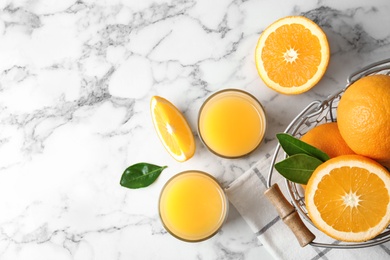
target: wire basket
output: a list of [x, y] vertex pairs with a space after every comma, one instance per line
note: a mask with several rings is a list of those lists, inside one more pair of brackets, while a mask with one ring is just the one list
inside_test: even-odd
[[[312, 128], [318, 125], [329, 122], [335, 122], [337, 118], [336, 110], [341, 97], [348, 87], [357, 80], [368, 75], [381, 74], [390, 75], [390, 59], [386, 59], [369, 65], [354, 73], [347, 79], [347, 84], [344, 89], [330, 96], [326, 99], [322, 101], [317, 100], [312, 102], [297, 115], [288, 126], [284, 132], [299, 138]], [[330, 248], [340, 248], [345, 249], [369, 247], [381, 244], [390, 240], [390, 225], [383, 232], [373, 239], [365, 242], [357, 243], [349, 243], [337, 241], [334, 243], [322, 243], [314, 241], [308, 243], [312, 246]], [[308, 215], [305, 204], [304, 193], [299, 185], [286, 179], [285, 182], [291, 203], [295, 208], [299, 215], [315, 227]], [[271, 163], [268, 176], [267, 185], [269, 189], [272, 185], [272, 177], [274, 166], [277, 161], [278, 156], [281, 151], [279, 143], [275, 150]], [[284, 155], [285, 159], [287, 156], [285, 153]]]

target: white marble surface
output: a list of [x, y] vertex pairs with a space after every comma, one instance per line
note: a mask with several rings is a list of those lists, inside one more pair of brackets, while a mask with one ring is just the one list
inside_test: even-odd
[[[235, 209], [231, 208], [228, 222], [214, 238], [201, 243], [184, 243], [168, 235], [158, 219], [157, 200], [161, 188], [170, 177], [182, 170], [195, 169], [209, 171], [225, 186], [252, 166], [259, 158], [267, 155], [275, 145], [274, 133], [283, 131], [292, 118], [311, 100], [324, 98], [345, 85], [346, 78], [353, 71], [367, 64], [390, 56], [390, 3], [386, 1], [350, 1], [217, 0], [162, 1], [156, 0], [61, 0], [0, 0], [0, 259], [72, 259], [79, 260], [122, 259], [271, 259], [268, 254]], [[256, 152], [242, 159], [232, 160], [218, 158], [204, 148], [196, 136], [197, 150], [193, 159], [179, 164], [167, 154], [154, 131], [149, 110], [149, 101], [152, 95], [160, 95], [170, 100], [185, 113], [195, 133], [197, 112], [201, 104], [211, 92], [228, 87], [244, 89], [257, 97], [263, 104], [268, 114], [269, 126], [264, 143]], [[304, 14], [319, 24], [328, 36], [332, 56], [325, 77], [314, 89], [298, 96], [285, 96], [268, 89], [257, 75], [254, 62], [254, 49], [261, 31], [273, 21], [284, 16]], [[118, 183], [125, 167], [140, 161], [169, 166], [155, 183], [145, 189], [133, 190], [123, 188]]]

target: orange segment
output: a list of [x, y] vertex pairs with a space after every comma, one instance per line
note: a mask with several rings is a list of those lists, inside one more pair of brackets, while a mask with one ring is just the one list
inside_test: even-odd
[[267, 86], [283, 94], [297, 94], [302, 93], [310, 89], [321, 79], [325, 72], [329, 61], [329, 45], [325, 34], [320, 27], [310, 20], [301, 16], [291, 16], [280, 19], [266, 28], [260, 37], [256, 47], [255, 56], [256, 66], [260, 76]]
[[316, 226], [326, 234], [338, 240], [354, 242], [366, 241], [373, 238], [382, 232], [390, 224], [390, 174], [385, 168], [375, 161], [359, 155], [345, 155], [333, 158], [320, 165], [314, 172], [307, 185], [305, 193], [305, 199], [306, 205], [310, 218]]
[[185, 118], [179, 110], [169, 101], [159, 96], [153, 96], [151, 100], [151, 107], [152, 119], [157, 133], [167, 151], [178, 161], [182, 162], [191, 158], [195, 152], [195, 143], [193, 134]]

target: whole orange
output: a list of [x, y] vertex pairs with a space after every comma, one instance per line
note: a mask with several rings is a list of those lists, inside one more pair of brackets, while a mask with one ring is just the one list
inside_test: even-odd
[[305, 134], [301, 138], [301, 140], [321, 150], [327, 154], [331, 158], [336, 157], [341, 155], [356, 154], [348, 146], [342, 137], [339, 131], [337, 122], [331, 122], [329, 123], [325, 123], [317, 126], [311, 129]]
[[337, 117], [340, 134], [351, 149], [356, 153], [373, 159], [388, 167], [390, 166], [390, 76], [384, 75], [370, 75], [362, 78], [350, 85], [342, 96], [339, 103], [337, 111]]

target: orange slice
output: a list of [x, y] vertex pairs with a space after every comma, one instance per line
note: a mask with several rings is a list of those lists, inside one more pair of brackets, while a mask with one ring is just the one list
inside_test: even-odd
[[383, 231], [390, 224], [390, 174], [385, 168], [375, 161], [359, 155], [343, 155], [329, 160], [318, 167], [310, 178], [305, 191], [305, 199], [307, 210], [312, 221], [316, 227], [328, 235], [338, 240], [352, 242], [357, 242], [366, 241], [375, 237]]
[[163, 145], [173, 158], [180, 162], [190, 159], [195, 154], [195, 143], [193, 134], [186, 119], [178, 109], [169, 101], [159, 96], [152, 96], [150, 105], [153, 122], [157, 133]]
[[319, 26], [312, 21], [302, 16], [290, 16], [278, 20], [265, 29], [259, 38], [255, 52], [255, 60], [257, 69], [260, 76], [267, 86], [276, 91], [285, 94], [297, 94], [302, 93], [312, 88], [323, 76], [327, 68], [329, 60], [329, 46], [326, 35]]

